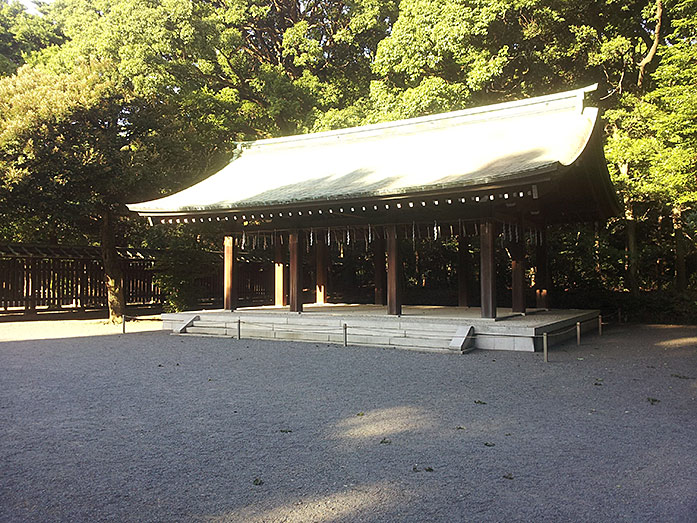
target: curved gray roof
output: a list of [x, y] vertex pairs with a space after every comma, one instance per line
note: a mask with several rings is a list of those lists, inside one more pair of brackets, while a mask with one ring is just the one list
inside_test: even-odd
[[504, 186], [534, 173], [557, 171], [575, 163], [588, 146], [598, 117], [598, 108], [584, 105], [585, 94], [597, 88], [589, 87], [552, 95], [425, 117], [327, 132], [258, 141], [244, 144], [241, 154], [220, 171], [187, 189], [160, 199], [128, 205], [129, 209], [145, 216], [158, 216], [233, 211], [405, 195], [494, 184]]

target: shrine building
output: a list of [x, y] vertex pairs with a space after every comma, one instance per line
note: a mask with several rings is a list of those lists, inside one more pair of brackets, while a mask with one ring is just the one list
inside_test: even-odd
[[[456, 237], [464, 250], [467, 237], [478, 236], [480, 244], [480, 319], [497, 320], [495, 253], [500, 242], [508, 249], [511, 259], [511, 315], [522, 315], [531, 309], [548, 309], [547, 225], [604, 220], [618, 213], [619, 205], [604, 159], [599, 110], [590, 100], [597, 85], [557, 94], [405, 120], [311, 134], [239, 143], [233, 159], [225, 168], [189, 188], [166, 197], [127, 206], [154, 224], [222, 222], [226, 231], [224, 241], [225, 264], [224, 309], [236, 310], [236, 251], [254, 242], [276, 250], [275, 306], [284, 307], [284, 284], [289, 288], [288, 313], [303, 312], [302, 258], [311, 251], [315, 265], [316, 304], [326, 303], [330, 243], [365, 242], [374, 253], [375, 305], [372, 315], [403, 316], [403, 292], [400, 241], [423, 237]], [[536, 304], [525, 303], [526, 242], [535, 246], [536, 274], [535, 282]], [[463, 283], [458, 294], [461, 308], [472, 304]], [[289, 283], [284, 282], [283, 259], [286, 248], [290, 259]]]

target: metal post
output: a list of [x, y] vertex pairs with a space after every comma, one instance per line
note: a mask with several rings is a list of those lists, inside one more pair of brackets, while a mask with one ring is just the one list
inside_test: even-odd
[[547, 363], [548, 361], [548, 333], [544, 332], [546, 333], [543, 333], [543, 348], [544, 362]]
[[344, 347], [345, 346], [346, 348], [347, 344], [347, 325], [345, 322], [343, 325]]
[[240, 340], [241, 338], [241, 318], [238, 317], [237, 326], [237, 339]]
[[581, 343], [581, 323], [577, 321], [576, 326], [577, 344], [578, 345], [582, 344]]
[[622, 312], [621, 308], [618, 308], [617, 313], [618, 323], [622, 323]]
[[599, 315], [598, 318], [598, 335], [601, 336], [602, 336], [602, 326], [603, 324], [602, 319], [602, 315]]
[[125, 334], [126, 332], [126, 316], [124, 313], [122, 316], [122, 333]]

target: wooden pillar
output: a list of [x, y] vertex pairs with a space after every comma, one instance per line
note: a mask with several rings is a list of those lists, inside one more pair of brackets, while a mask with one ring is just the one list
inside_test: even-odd
[[471, 271], [471, 262], [469, 250], [469, 242], [464, 235], [460, 234], [458, 236], [458, 264], [457, 268], [458, 284], [458, 306], [463, 307], [470, 307], [469, 292], [469, 287], [468, 282]]
[[276, 239], [274, 250], [274, 305], [281, 307], [287, 305], [286, 298], [285, 269], [284, 259], [280, 234]]
[[386, 305], [386, 273], [385, 246], [384, 231], [381, 231], [381, 235], [377, 230], [373, 240], [374, 281], [375, 289], [374, 303], [377, 305]]
[[25, 265], [24, 272], [24, 280], [25, 314], [30, 314], [34, 313], [37, 305], [39, 273], [39, 261], [34, 259], [28, 258]]
[[496, 237], [495, 228], [496, 226], [492, 220], [486, 220], [481, 222], [480, 229], [480, 258], [481, 262], [480, 267], [481, 293], [481, 318], [496, 318], [496, 277], [495, 254], [495, 241]]
[[302, 237], [299, 230], [294, 230], [289, 233], [290, 263], [290, 280], [289, 299], [291, 312], [302, 312], [303, 308], [302, 262]]
[[401, 260], [399, 249], [399, 241], [397, 237], [397, 229], [395, 225], [387, 225], [385, 229], [387, 248], [387, 263], [388, 267], [387, 274], [387, 306], [389, 315], [401, 315], [402, 311]]
[[234, 238], [227, 235], [224, 239], [224, 309], [229, 310], [236, 310], [238, 303], [238, 270], [235, 258], [235, 253]]
[[318, 234], [315, 238], [315, 249], [316, 263], [315, 267], [316, 277], [316, 297], [315, 302], [319, 304], [325, 304], [327, 301], [327, 291], [329, 267], [328, 250], [328, 246], [326, 245], [324, 235]]
[[548, 264], [548, 253], [546, 233], [546, 229], [542, 229], [541, 240], [536, 248], [536, 265], [535, 278], [536, 308], [549, 309], [549, 301], [548, 294], [551, 283]]
[[509, 246], [509, 251], [511, 255], [512, 294], [512, 312], [517, 313], [526, 313], [525, 292], [525, 247], [523, 243], [514, 243]]

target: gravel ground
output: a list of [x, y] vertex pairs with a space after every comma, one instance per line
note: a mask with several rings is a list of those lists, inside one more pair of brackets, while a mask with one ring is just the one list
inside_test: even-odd
[[1, 325], [0, 362], [0, 521], [530, 521], [697, 521], [697, 327], [622, 326], [607, 330], [603, 337], [586, 337], [581, 348], [571, 344], [550, 350], [550, 364], [543, 364], [541, 354], [477, 351], [460, 356], [330, 345], [173, 336], [162, 332], [135, 332], [126, 336], [92, 326], [84, 337], [57, 337], [80, 332], [76, 326], [52, 333], [37, 324]]

